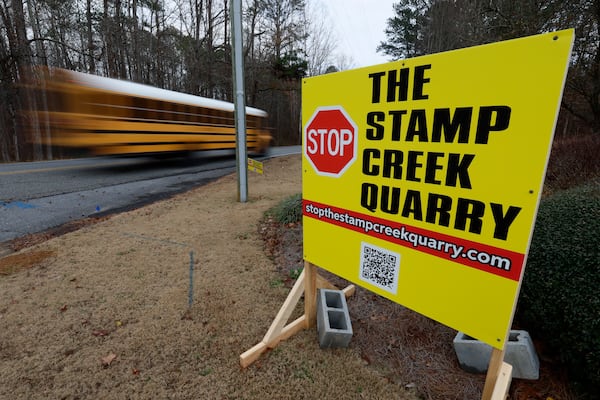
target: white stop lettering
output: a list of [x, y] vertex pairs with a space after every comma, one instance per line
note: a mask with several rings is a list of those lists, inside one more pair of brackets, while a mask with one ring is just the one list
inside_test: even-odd
[[352, 130], [346, 129], [314, 129], [308, 129], [307, 136], [307, 152], [310, 154], [314, 154], [344, 157], [344, 151], [347, 146], [352, 144], [353, 138]]

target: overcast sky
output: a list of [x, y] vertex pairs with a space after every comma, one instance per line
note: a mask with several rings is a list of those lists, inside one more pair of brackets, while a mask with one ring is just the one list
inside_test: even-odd
[[316, 9], [323, 8], [324, 17], [331, 22], [332, 28], [338, 40], [339, 52], [343, 53], [352, 58], [354, 67], [361, 67], [388, 62], [388, 57], [377, 53], [376, 49], [380, 42], [386, 39], [384, 31], [387, 24], [387, 19], [393, 15], [393, 3], [399, 0], [310, 0]]

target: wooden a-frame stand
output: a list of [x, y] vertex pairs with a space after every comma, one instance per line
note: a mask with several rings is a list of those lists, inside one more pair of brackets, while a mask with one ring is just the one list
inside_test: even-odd
[[[242, 368], [246, 368], [259, 358], [266, 351], [274, 348], [282, 341], [287, 339], [302, 330], [314, 327], [316, 323], [317, 288], [325, 288], [336, 289], [333, 285], [317, 273], [316, 266], [309, 262], [305, 261], [303, 270], [290, 292], [261, 342], [239, 356]], [[506, 400], [512, 377], [512, 366], [503, 361], [505, 351], [493, 348], [481, 400]], [[304, 314], [288, 324], [286, 324], [300, 299], [304, 293]], [[351, 296], [355, 290], [354, 285], [350, 285], [343, 290], [346, 297]]]
[[[317, 288], [324, 288], [337, 289], [333, 285], [324, 278], [317, 274], [315, 265], [305, 261], [303, 270], [261, 342], [245, 352], [240, 357], [240, 363], [243, 368], [247, 367], [260, 357], [264, 352], [277, 346], [279, 342], [287, 339], [302, 330], [311, 328], [316, 325]], [[286, 325], [288, 320], [295, 308], [303, 293], [304, 293], [304, 314], [292, 322]], [[350, 285], [343, 290], [346, 297], [350, 296], [354, 293], [355, 289], [354, 285]]]

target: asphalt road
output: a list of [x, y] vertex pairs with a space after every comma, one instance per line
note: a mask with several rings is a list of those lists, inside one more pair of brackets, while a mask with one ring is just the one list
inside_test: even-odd
[[[151, 158], [93, 158], [25, 163], [0, 164], [0, 243], [31, 233], [41, 232], [81, 218], [104, 215], [135, 208], [202, 185], [235, 171], [235, 158], [232, 153], [222, 152], [195, 153], [187, 158], [159, 160]], [[272, 148], [267, 156], [260, 159], [288, 154], [300, 154], [301, 146]]]

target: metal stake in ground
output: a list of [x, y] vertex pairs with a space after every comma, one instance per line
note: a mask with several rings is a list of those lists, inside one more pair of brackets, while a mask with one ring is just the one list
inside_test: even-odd
[[193, 303], [193, 282], [194, 262], [194, 255], [193, 251], [190, 251], [190, 258], [189, 277], [189, 281], [188, 302], [188, 309], [190, 309]]

